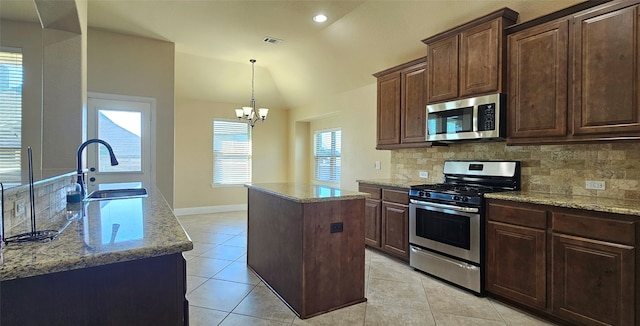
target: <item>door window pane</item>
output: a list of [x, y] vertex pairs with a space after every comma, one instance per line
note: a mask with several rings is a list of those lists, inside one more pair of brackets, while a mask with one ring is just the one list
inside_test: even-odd
[[98, 172], [142, 172], [141, 154], [142, 142], [141, 138], [142, 120], [142, 112], [110, 110], [98, 110], [98, 111], [98, 138], [106, 141], [111, 145], [120, 165], [115, 166], [111, 166], [109, 153], [105, 146], [100, 145], [99, 149]]

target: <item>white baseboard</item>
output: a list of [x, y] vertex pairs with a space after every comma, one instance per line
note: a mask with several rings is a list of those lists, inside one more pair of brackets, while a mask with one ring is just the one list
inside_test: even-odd
[[200, 214], [219, 213], [235, 211], [247, 211], [247, 204], [241, 204], [239, 205], [233, 205], [215, 206], [199, 207], [183, 208], [179, 208], [174, 210], [174, 214], [177, 216], [192, 215]]

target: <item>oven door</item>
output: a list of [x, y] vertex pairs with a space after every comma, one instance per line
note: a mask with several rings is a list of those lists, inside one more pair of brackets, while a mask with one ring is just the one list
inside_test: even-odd
[[412, 200], [409, 206], [409, 243], [468, 261], [480, 264], [480, 215], [478, 209], [444, 204]]

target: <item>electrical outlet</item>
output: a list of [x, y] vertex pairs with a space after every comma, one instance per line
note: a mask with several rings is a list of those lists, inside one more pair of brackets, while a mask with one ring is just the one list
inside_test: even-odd
[[339, 222], [335, 223], [331, 223], [330, 226], [330, 233], [336, 233], [343, 232], [343, 224], [342, 222]]
[[419, 177], [422, 178], [428, 178], [429, 174], [428, 171], [419, 171]]
[[26, 216], [26, 200], [24, 199], [19, 199], [21, 200], [16, 200], [14, 203], [15, 217], [22, 217]]
[[605, 190], [605, 182], [603, 181], [597, 181], [587, 180], [585, 183], [585, 185], [586, 189]]
[[381, 168], [381, 161], [375, 161], [375, 169], [380, 170]]

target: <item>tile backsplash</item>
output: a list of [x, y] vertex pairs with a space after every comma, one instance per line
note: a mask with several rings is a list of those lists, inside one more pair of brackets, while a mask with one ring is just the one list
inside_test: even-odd
[[[34, 203], [36, 220], [41, 221], [52, 217], [66, 209], [66, 187], [70, 182], [72, 177], [71, 174], [67, 174], [34, 183]], [[31, 211], [29, 198], [30, 194], [28, 185], [24, 185], [12, 188], [5, 189], [3, 210], [4, 228], [1, 233], [6, 237], [30, 231], [31, 225], [30, 221]], [[20, 205], [15, 205], [17, 201]], [[18, 211], [15, 209], [19, 207]]]
[[[448, 146], [440, 146], [429, 148], [392, 150], [391, 155], [391, 177], [422, 180], [426, 183], [438, 183], [443, 181], [443, 165], [445, 160], [514, 160], [521, 161], [522, 173], [522, 190], [554, 194], [575, 195], [585, 195], [610, 198], [619, 198], [640, 200], [640, 143], [636, 142], [605, 143], [599, 144], [538, 145], [524, 146], [506, 146], [506, 142], [484, 142], [480, 143], [455, 143]], [[586, 190], [585, 180], [605, 181], [605, 190]], [[429, 171], [429, 179], [419, 179], [419, 171]]]

